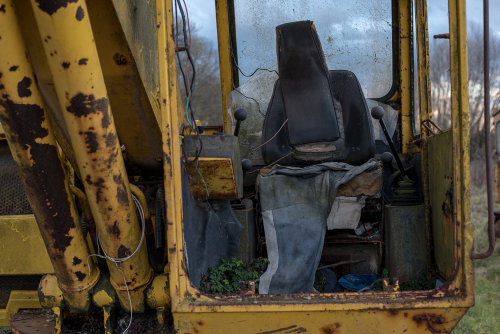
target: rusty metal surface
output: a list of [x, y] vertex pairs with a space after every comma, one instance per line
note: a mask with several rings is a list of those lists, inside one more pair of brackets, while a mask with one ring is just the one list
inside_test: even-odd
[[21, 275], [23, 276], [16, 275], [8, 276], [0, 276], [0, 309], [5, 309], [7, 306], [9, 300], [10, 294], [12, 290], [38, 290], [38, 285], [42, 277], [43, 276], [37, 275]]
[[341, 310], [333, 312], [324, 311], [310, 312], [251, 312], [229, 313], [222, 312], [218, 313], [196, 313], [174, 314], [174, 323], [177, 333], [181, 334], [194, 333], [219, 333], [264, 334], [309, 333], [332, 334], [363, 333], [377, 334], [398, 333], [410, 334], [423, 333], [437, 334], [442, 333], [451, 333], [454, 328], [466, 310], [462, 308], [438, 309], [434, 308], [416, 309], [393, 309], [389, 307], [385, 310], [362, 310], [355, 312], [348, 310]]
[[24, 312], [20, 312], [11, 317], [11, 329], [13, 333], [18, 334], [51, 334], [55, 333], [56, 329], [56, 321], [54, 317], [41, 311], [41, 314], [32, 314]]
[[56, 117], [61, 113], [57, 111], [59, 107], [57, 95], [54, 87], [53, 80], [43, 49], [43, 45], [44, 41], [41, 39], [32, 8], [29, 0], [17, 0], [15, 3], [15, 8], [18, 14], [18, 18], [32, 64], [33, 68], [35, 72], [40, 90], [44, 99], [47, 115], [52, 127], [55, 138], [72, 165], [76, 173], [81, 180], [77, 166], [75, 155], [71, 146], [69, 135], [62, 118]]
[[[197, 168], [194, 162], [185, 164], [189, 179], [191, 191], [195, 199], [233, 199], [240, 198], [243, 194], [243, 174], [239, 151], [238, 138], [230, 135], [202, 135], [203, 148], [197, 163]], [[197, 135], [185, 135], [183, 150], [190, 161], [193, 161], [200, 146]]]
[[[112, 258], [122, 259], [132, 255], [138, 247], [141, 236], [141, 230], [129, 187], [113, 116], [111, 112], [106, 88], [95, 43], [87, 7], [85, 2], [69, 3], [64, 7], [52, 2], [42, 6], [34, 0], [31, 2], [40, 34], [44, 40], [43, 45], [55, 86], [60, 106], [76, 157], [78, 166], [104, 251]], [[143, 243], [132, 258], [117, 265], [108, 260], [111, 278], [111, 283], [116, 290], [123, 307], [129, 310], [129, 289], [134, 311], [142, 311], [145, 307], [143, 291], [152, 278], [152, 270], [147, 259], [146, 245]], [[75, 18], [77, 11], [83, 14]], [[126, 284], [122, 276], [126, 277]]]
[[[110, 0], [104, 1], [87, 1], [88, 7], [88, 15], [93, 24], [93, 31], [95, 40], [99, 53], [99, 57], [108, 92], [109, 103], [115, 112], [114, 116], [120, 142], [126, 146], [127, 159], [142, 171], [155, 174], [161, 174], [162, 165], [156, 159], [161, 157], [161, 134], [158, 122], [155, 116], [155, 111], [159, 102], [156, 97], [150, 100], [138, 72], [136, 60], [132, 55], [112, 4]], [[75, 154], [72, 149], [70, 136], [65, 124], [54, 83], [44, 51], [45, 38], [41, 38], [29, 0], [19, 0], [16, 5], [20, 12], [19, 16], [23, 33], [28, 43], [28, 49], [33, 59], [33, 66], [37, 75], [40, 87], [48, 108], [48, 114], [54, 128], [55, 136], [77, 173], [79, 174]], [[79, 61], [72, 66], [82, 66]], [[155, 97], [156, 91], [149, 95]]]
[[[158, 124], [161, 124], [160, 102], [160, 96], [159, 91], [161, 70], [159, 64], [158, 50], [164, 54], [165, 50], [158, 48], [158, 41], [160, 37], [157, 31], [161, 25], [156, 16], [156, 5], [155, 1], [132, 0], [108, 0], [105, 2], [112, 1], [123, 33], [133, 58], [135, 60], [138, 72], [141, 78], [151, 105], [154, 111]], [[93, 2], [104, 2], [101, 0], [93, 0]], [[169, 25], [169, 34], [171, 34], [171, 28]], [[93, 7], [92, 3], [89, 7]]]
[[387, 252], [386, 265], [389, 272], [389, 277], [397, 277], [403, 282], [425, 271], [427, 267], [426, 232], [425, 210], [424, 205], [418, 205], [416, 206], [386, 206], [386, 238], [385, 240]]
[[429, 182], [430, 188], [429, 192], [430, 204], [430, 209], [432, 217], [432, 227], [434, 256], [437, 268], [440, 273], [446, 279], [450, 277], [455, 267], [456, 254], [455, 251], [455, 244], [456, 230], [453, 218], [453, 183], [452, 144], [452, 131], [449, 130], [442, 133], [427, 138], [428, 152], [429, 176]]
[[[58, 152], [55, 139], [44, 108], [44, 103], [38, 86], [17, 19], [12, 0], [3, 0], [6, 9], [0, 21], [0, 81], [2, 96], [0, 100], [0, 119], [3, 125], [27, 195], [33, 209], [38, 226], [65, 298], [74, 300], [73, 307], [81, 311], [88, 310], [89, 302], [88, 290], [98, 281], [99, 273], [92, 262], [89, 268], [84, 261], [89, 254], [89, 250], [81, 229], [80, 220]], [[88, 275], [89, 269], [93, 276]]]
[[[126, 159], [148, 175], [162, 175], [162, 162], [156, 160], [162, 156], [160, 122], [158, 116], [159, 102], [157, 92], [157, 81], [158, 69], [156, 51], [151, 44], [156, 42], [156, 28], [154, 12], [154, 2], [134, 1], [114, 1], [117, 10], [122, 10], [122, 3], [127, 3], [127, 9], [130, 20], [119, 21], [118, 17], [111, 0], [87, 0], [87, 6], [101, 66], [120, 144], [125, 145]], [[126, 33], [132, 28], [135, 35], [133, 39], [126, 38]], [[118, 16], [123, 19], [123, 12]]]

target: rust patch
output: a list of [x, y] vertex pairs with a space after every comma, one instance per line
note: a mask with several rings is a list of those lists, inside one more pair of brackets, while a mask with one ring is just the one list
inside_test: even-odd
[[398, 310], [390, 310], [389, 313], [391, 316], [395, 316], [398, 315], [399, 311], [398, 313]]
[[75, 273], [75, 274], [78, 278], [79, 281], [83, 281], [85, 279], [86, 275], [87, 274], [80, 272], [82, 271], [78, 271], [76, 272]]
[[103, 186], [104, 180], [101, 178], [99, 178], [98, 180], [94, 182], [94, 184], [97, 188], [96, 193], [96, 201], [99, 202], [100, 202], [101, 198], [102, 190], [100, 189], [105, 187]]
[[75, 3], [79, 1], [77, 0], [49, 0], [51, 1], [43, 0], [34, 0], [38, 3], [38, 7], [43, 11], [50, 15], [54, 14], [58, 10], [63, 7], [67, 7], [69, 3]]
[[443, 333], [443, 331], [434, 327], [434, 325], [438, 324], [440, 325], [446, 322], [444, 317], [433, 314], [425, 314], [417, 315], [413, 317], [413, 322], [414, 320], [417, 324], [417, 328], [418, 327], [423, 324], [425, 324], [431, 333]]
[[118, 221], [117, 223], [116, 219], [113, 225], [114, 226], [108, 226], [107, 229], [108, 233], [112, 234], [115, 238], [119, 238], [121, 232], [119, 227], [117, 225]]
[[[109, 165], [110, 165], [115, 162], [115, 160], [118, 155], [118, 149], [114, 149], [109, 153], [109, 157], [105, 162]], [[108, 168], [110, 168], [109, 166]]]
[[87, 65], [88, 58], [83, 58], [79, 60], [78, 65]]
[[200, 320], [196, 323], [200, 326], [203, 326], [204, 324], [205, 323], [201, 320]]
[[118, 258], [125, 258], [131, 255], [132, 254], [131, 250], [123, 245], [121, 245], [118, 250], [117, 254]]
[[301, 327], [297, 327], [297, 325], [293, 325], [293, 326], [278, 329], [270, 331], [263, 332], [259, 332], [259, 334], [265, 334], [284, 333], [304, 333], [308, 331], [305, 328]]
[[114, 53], [113, 59], [116, 64], [120, 66], [126, 65], [128, 62], [125, 56], [118, 53], [116, 53], [115, 55]]
[[50, 240], [52, 247], [63, 253], [70, 244], [73, 238], [69, 234], [70, 230], [76, 227], [71, 212], [71, 206], [65, 183], [66, 175], [60, 162], [56, 146], [37, 142], [40, 138], [44, 138], [50, 134], [42, 125], [45, 120], [44, 110], [36, 104], [16, 104], [7, 99], [0, 101], [0, 105], [5, 109], [0, 115], [1, 122], [9, 127], [11, 132], [11, 141], [19, 146], [21, 150], [28, 151], [33, 162], [31, 166], [23, 166], [19, 168], [20, 174], [24, 176], [25, 189], [37, 215], [38, 225], [50, 233]]
[[337, 333], [337, 329], [341, 327], [341, 324], [337, 322], [333, 324], [326, 325], [320, 328], [321, 333], [324, 334], [332, 334]]
[[94, 94], [86, 95], [82, 93], [79, 93], [73, 97], [70, 102], [70, 106], [66, 108], [68, 112], [73, 114], [78, 117], [87, 116], [90, 114], [96, 114], [98, 111], [103, 113], [103, 115], [107, 113], [108, 109], [108, 100], [105, 98], [98, 99], [96, 100]]
[[105, 142], [107, 147], [113, 147], [116, 143], [116, 135], [113, 133], [111, 132], [106, 135], [106, 137]]
[[127, 193], [123, 179], [121, 174], [113, 176], [114, 182], [118, 185], [117, 190], [117, 198], [119, 203], [123, 205], [128, 206], [129, 204]]
[[98, 148], [97, 136], [95, 132], [90, 131], [86, 131], [88, 132], [85, 132], [85, 142], [87, 145], [87, 149], [88, 149], [87, 153], [96, 153]]
[[20, 66], [14, 66], [16, 65], [12, 66], [9, 68], [9, 71], [13, 72], [17, 70], [19, 67]]
[[103, 111], [103, 116], [101, 122], [102, 127], [106, 129], [108, 128], [111, 123], [110, 118], [108, 113]]
[[32, 93], [30, 89], [29, 88], [32, 82], [33, 81], [29, 78], [25, 76], [18, 84], [17, 86], [18, 90], [18, 93], [19, 97], [23, 98], [24, 97], [28, 97], [32, 95]]
[[75, 265], [77, 265], [81, 263], [82, 261], [82, 260], [75, 256], [73, 259], [73, 260], [72, 264]]
[[76, 16], [75, 16], [78, 21], [82, 21], [82, 20], [84, 17], [84, 11], [82, 7], [80, 6], [79, 6], [76, 12]]

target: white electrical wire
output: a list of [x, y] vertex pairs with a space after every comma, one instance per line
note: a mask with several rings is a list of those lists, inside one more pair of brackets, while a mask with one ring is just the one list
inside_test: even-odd
[[135, 205], [139, 212], [142, 224], [142, 232], [140, 241], [137, 247], [133, 253], [129, 256], [125, 258], [113, 258], [107, 255], [101, 243], [100, 239], [99, 234], [97, 234], [98, 246], [98, 253], [100, 248], [103, 250], [104, 256], [99, 254], [92, 254], [88, 256], [87, 261], [87, 265], [89, 269], [89, 277], [91, 277], [91, 269], [89, 263], [89, 258], [93, 256], [109, 260], [109, 261], [114, 262], [117, 268], [121, 273], [123, 277], [124, 281], [126, 287], [129, 300], [130, 310], [130, 320], [128, 325], [122, 334], [126, 334], [130, 327], [132, 323], [133, 312], [132, 308], [132, 304], [129, 290], [124, 273], [118, 266], [118, 264], [128, 260], [134, 256], [138, 251], [142, 245], [144, 239], [145, 233], [145, 221], [144, 212], [142, 207], [138, 199], [133, 195], [132, 195]]

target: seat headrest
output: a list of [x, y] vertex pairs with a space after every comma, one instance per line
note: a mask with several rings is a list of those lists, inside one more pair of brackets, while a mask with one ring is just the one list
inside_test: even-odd
[[300, 21], [281, 25], [276, 28], [277, 38], [277, 46], [278, 66], [285, 112], [288, 122], [288, 129], [289, 143], [293, 146], [322, 142], [333, 142], [339, 138], [339, 132], [336, 115], [328, 78], [328, 70], [322, 50], [318, 35], [312, 21]]
[[296, 67], [308, 69], [318, 68], [327, 73], [328, 69], [317, 32], [312, 21], [299, 21], [280, 25], [276, 27], [277, 49], [278, 67], [280, 74]]

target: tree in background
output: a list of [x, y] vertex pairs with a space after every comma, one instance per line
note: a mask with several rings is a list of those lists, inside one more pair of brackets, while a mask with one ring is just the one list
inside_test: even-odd
[[[192, 108], [196, 118], [201, 121], [202, 125], [222, 125], [222, 108], [218, 56], [217, 50], [210, 40], [199, 35], [199, 30], [191, 21], [191, 43], [190, 52], [195, 64], [196, 73], [192, 96], [191, 95]], [[185, 107], [187, 101], [183, 78], [177, 62], [177, 71], [179, 76], [183, 105]], [[178, 46], [184, 46], [184, 42], [182, 30], [182, 20], [179, 20], [177, 33], [178, 39]], [[186, 67], [187, 53], [182, 51], [179, 54], [182, 70], [186, 73]], [[191, 64], [188, 64], [189, 81], [192, 77]]]
[[[468, 31], [468, 60], [469, 94], [470, 130], [471, 146], [471, 152], [480, 153], [484, 142], [483, 116], [484, 96], [483, 59], [484, 54], [483, 41], [483, 34], [482, 27], [477, 24], [470, 24]], [[443, 40], [433, 40], [430, 51], [431, 106], [433, 114], [433, 118], [442, 128], [446, 129], [451, 127], [451, 93], [450, 70], [450, 57], [449, 40]], [[500, 107], [500, 38], [491, 32], [490, 37], [490, 70], [491, 92], [491, 110], [494, 111]]]

